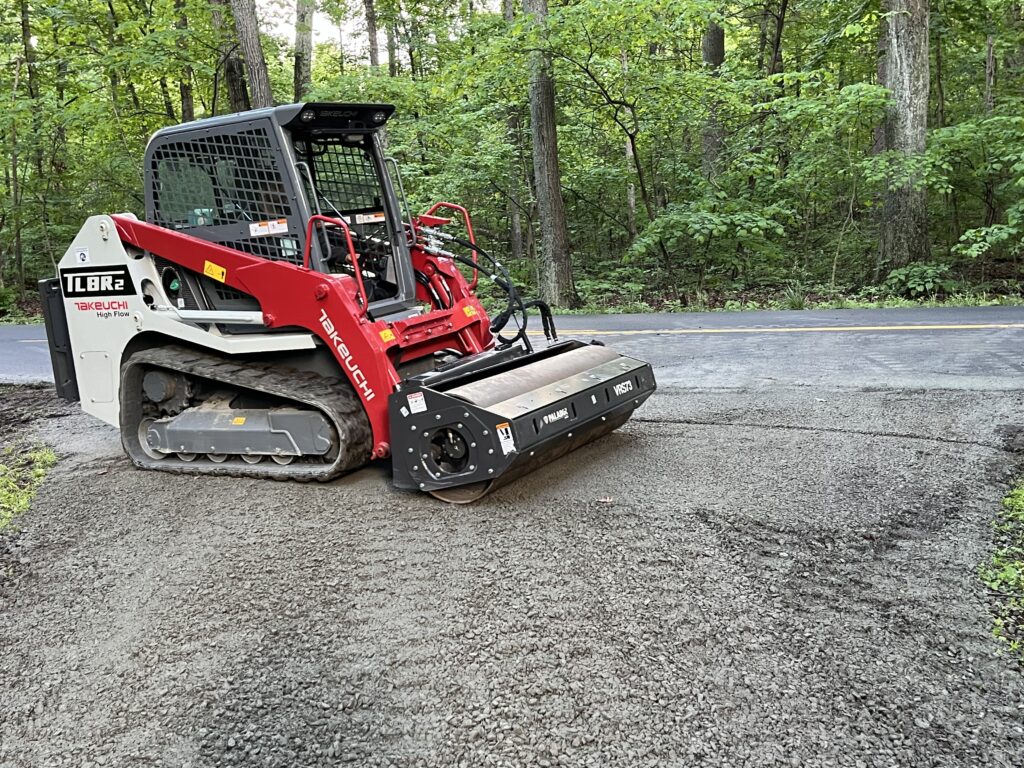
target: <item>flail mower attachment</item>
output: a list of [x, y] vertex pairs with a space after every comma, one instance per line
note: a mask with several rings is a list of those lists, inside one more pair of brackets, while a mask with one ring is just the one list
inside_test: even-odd
[[621, 426], [656, 388], [651, 366], [598, 345], [568, 340], [530, 354], [519, 348], [483, 355], [407, 380], [390, 398], [394, 482], [398, 487], [424, 490], [448, 502], [467, 503]]

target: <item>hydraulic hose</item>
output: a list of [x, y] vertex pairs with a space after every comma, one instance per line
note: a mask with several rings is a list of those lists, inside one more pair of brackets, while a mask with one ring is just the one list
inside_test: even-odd
[[529, 308], [537, 308], [541, 317], [545, 337], [550, 341], [557, 340], [557, 333], [550, 308], [545, 301], [537, 299], [526, 302], [521, 301], [511, 277], [507, 270], [493, 257], [477, 245], [456, 236], [452, 236], [452, 241], [468, 249], [476, 252], [488, 260], [501, 275], [503, 279], [493, 275], [491, 279], [511, 297], [508, 308], [496, 318], [491, 330], [497, 331], [504, 327], [512, 316], [516, 308], [520, 310], [524, 319], [524, 327], [517, 336], [521, 335], [525, 336], [526, 313]]
[[[496, 336], [502, 347], [507, 347], [521, 340], [528, 351], [533, 351], [532, 345], [526, 335], [527, 323], [527, 312], [524, 304], [518, 294], [508, 281], [499, 281], [494, 274], [487, 274], [491, 279], [508, 293], [509, 299], [509, 306], [491, 322], [491, 330]], [[514, 336], [508, 339], [499, 332], [516, 313], [517, 309], [522, 319], [522, 323]], [[459, 254], [452, 254], [455, 260], [462, 264], [471, 267], [478, 266], [471, 258]], [[475, 249], [479, 252], [479, 248]]]
[[[490, 280], [506, 293], [508, 297], [506, 308], [491, 320], [491, 330], [503, 347], [510, 346], [520, 340], [528, 351], [532, 351], [532, 345], [527, 337], [528, 308], [537, 308], [541, 317], [542, 325], [546, 338], [550, 341], [557, 340], [557, 335], [550, 307], [540, 299], [524, 302], [517, 290], [509, 272], [501, 263], [478, 245], [457, 236], [428, 229], [428, 233], [440, 239], [454, 243], [486, 260], [491, 268], [484, 265], [484, 271]], [[500, 332], [517, 314], [523, 319], [516, 334], [510, 338], [503, 336]], [[459, 263], [478, 270], [482, 266], [475, 260], [461, 254], [446, 253]]]

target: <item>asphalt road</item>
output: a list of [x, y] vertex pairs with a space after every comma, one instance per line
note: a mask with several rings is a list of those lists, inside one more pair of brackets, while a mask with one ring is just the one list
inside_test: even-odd
[[[694, 313], [672, 314], [559, 316], [556, 323], [563, 335], [599, 339], [657, 366], [659, 383], [704, 387], [737, 387], [764, 383], [815, 384], [835, 383], [850, 386], [919, 386], [977, 388], [1016, 388], [1016, 377], [1024, 371], [1024, 307]], [[43, 326], [0, 326], [0, 382], [53, 381]], [[543, 344], [539, 329], [532, 334], [536, 343]]]
[[53, 380], [52, 370], [46, 338], [45, 328], [41, 325], [0, 325], [0, 382], [29, 383]]
[[[992, 637], [987, 595], [976, 574], [992, 548], [991, 520], [1024, 451], [1024, 308], [973, 310], [853, 311], [560, 318], [560, 325], [655, 362], [660, 389], [621, 430], [461, 509], [391, 487], [383, 463], [323, 485], [175, 476], [134, 470], [122, 456], [115, 431], [55, 401], [46, 389], [0, 388], [0, 421], [29, 422], [25, 439], [47, 441], [62, 457], [12, 536], [0, 537], [0, 766], [15, 766], [609, 766], [1024, 767], [1024, 674]], [[0, 341], [0, 376], [26, 375], [25, 358], [27, 342]]]

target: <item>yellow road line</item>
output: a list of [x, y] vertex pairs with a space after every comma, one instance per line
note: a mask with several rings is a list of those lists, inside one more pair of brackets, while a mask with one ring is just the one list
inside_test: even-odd
[[[639, 335], [692, 335], [790, 333], [839, 332], [906, 331], [969, 330], [991, 330], [1024, 329], [1024, 323], [1006, 323], [998, 324], [910, 325], [843, 326], [777, 327], [696, 328], [678, 329], [601, 330], [589, 329], [562, 329], [561, 334], [568, 335], [622, 336]], [[529, 335], [543, 335], [542, 331], [529, 331]]]

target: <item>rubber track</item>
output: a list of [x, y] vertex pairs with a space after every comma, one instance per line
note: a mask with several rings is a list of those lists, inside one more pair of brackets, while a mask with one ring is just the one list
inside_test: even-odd
[[[122, 442], [131, 460], [139, 467], [177, 473], [263, 478], [276, 480], [325, 481], [365, 465], [371, 459], [372, 431], [362, 403], [347, 380], [322, 376], [314, 372], [291, 369], [264, 363], [235, 361], [193, 349], [175, 346], [169, 346], [136, 352], [122, 366], [121, 419]], [[124, 400], [127, 394], [141, 401], [141, 387], [126, 393], [125, 384], [136, 366], [157, 367], [279, 397], [317, 409], [327, 416], [341, 439], [339, 454], [332, 464], [312, 464], [298, 460], [288, 465], [279, 465], [268, 458], [257, 464], [247, 464], [237, 457], [218, 464], [199, 456], [192, 462], [183, 462], [172, 454], [161, 460], [150, 459], [137, 446], [138, 419], [128, 416], [139, 412], [139, 407], [125, 408]]]

